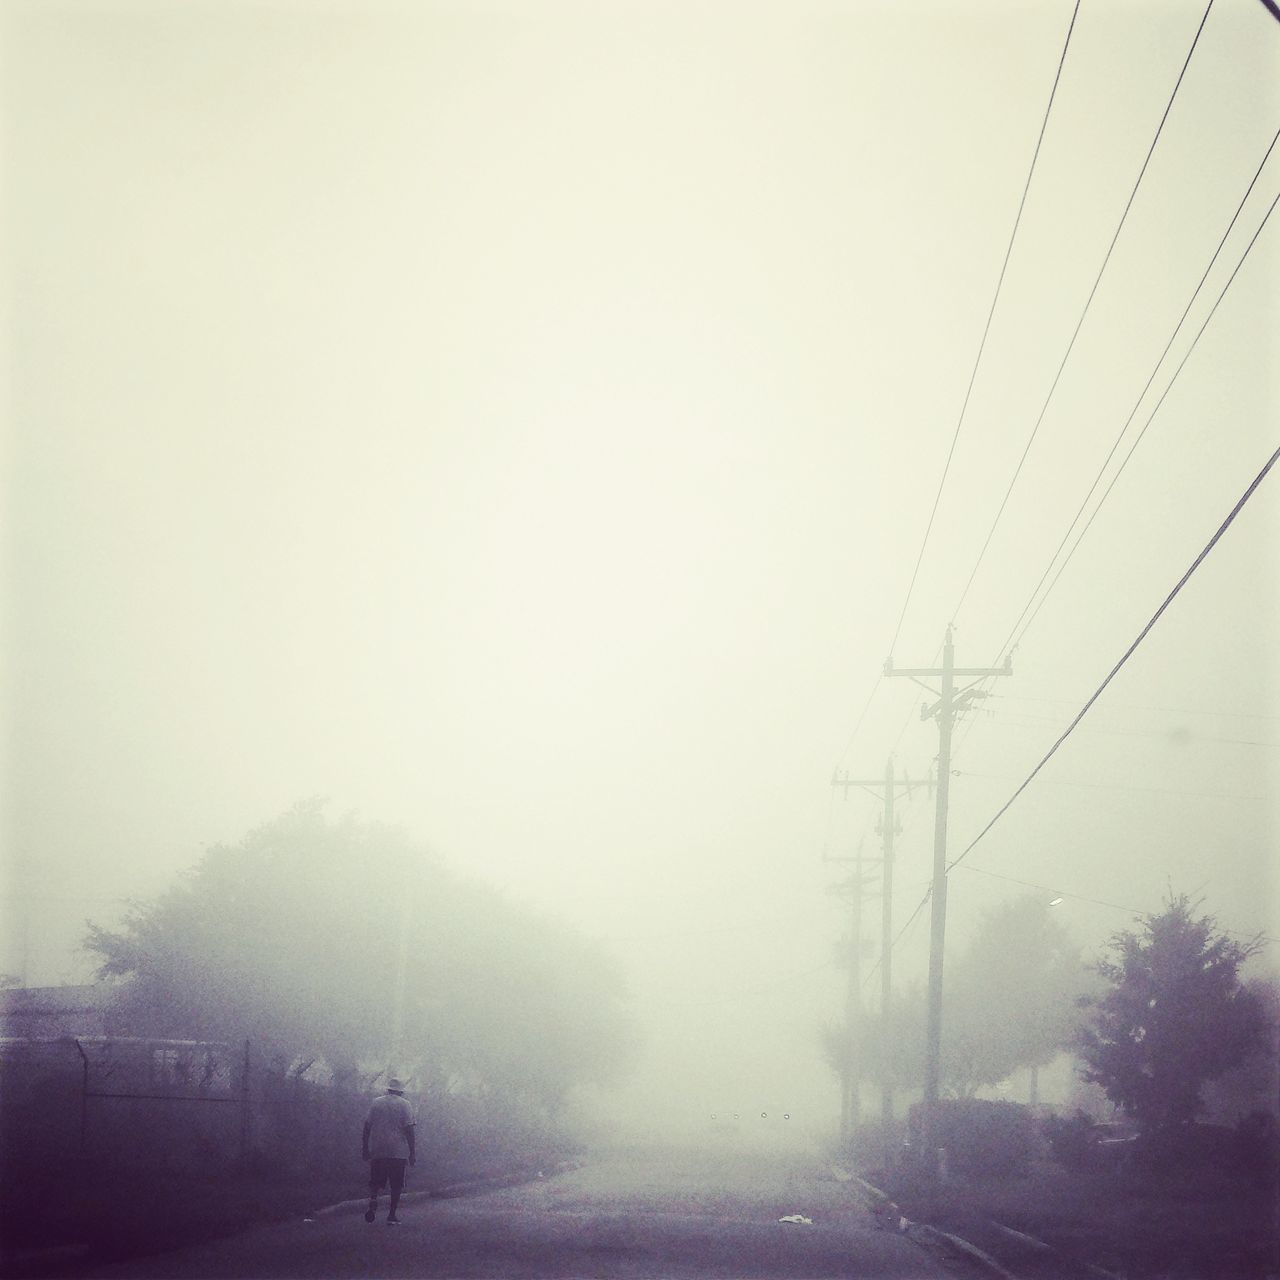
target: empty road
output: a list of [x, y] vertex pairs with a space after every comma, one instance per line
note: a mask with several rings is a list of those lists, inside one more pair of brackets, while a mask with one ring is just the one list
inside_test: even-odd
[[[365, 1224], [360, 1208], [341, 1209], [310, 1222], [289, 1222], [191, 1249], [130, 1262], [99, 1273], [106, 1276], [194, 1278], [199, 1277], [893, 1277], [927, 1280], [948, 1275], [934, 1259], [907, 1239], [877, 1226], [847, 1185], [836, 1180], [818, 1158], [795, 1151], [726, 1147], [702, 1152], [657, 1149], [613, 1151], [569, 1172], [521, 1187], [448, 1200], [416, 1199], [401, 1205], [399, 1228], [385, 1225], [385, 1196], [376, 1224]], [[795, 1213], [811, 1219], [813, 1224], [781, 1224], [780, 1218]]]

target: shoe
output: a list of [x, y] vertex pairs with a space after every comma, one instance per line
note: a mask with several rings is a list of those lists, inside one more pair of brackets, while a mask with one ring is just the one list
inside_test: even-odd
[[388, 1217], [386, 1221], [388, 1226], [400, 1225], [400, 1220], [396, 1217]]
[[364, 1218], [367, 1223], [373, 1223], [375, 1219], [375, 1209], [369, 1208], [364, 1215]]

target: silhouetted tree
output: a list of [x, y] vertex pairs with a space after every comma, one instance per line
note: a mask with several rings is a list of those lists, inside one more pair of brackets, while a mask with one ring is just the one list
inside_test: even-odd
[[1072, 1043], [1081, 1021], [1080, 1000], [1094, 985], [1088, 969], [1057, 911], [1039, 894], [1007, 903], [986, 914], [976, 936], [948, 974], [943, 1025], [943, 1078], [962, 1096], [1002, 1081], [1017, 1070], [1045, 1066]]
[[1085, 1064], [1084, 1078], [1102, 1086], [1111, 1100], [1130, 1114], [1145, 1132], [1166, 1131], [1189, 1123], [1201, 1111], [1203, 1086], [1241, 1063], [1262, 1044], [1264, 1022], [1260, 999], [1240, 985], [1239, 969], [1244, 960], [1260, 948], [1261, 940], [1240, 944], [1219, 930], [1213, 917], [1196, 915], [1186, 895], [1171, 899], [1162, 914], [1147, 916], [1140, 929], [1118, 932], [1109, 944], [1112, 955], [1097, 964], [1110, 989], [1093, 1001], [1092, 1015], [1080, 1035], [1079, 1048]]
[[136, 905], [119, 931], [91, 925], [86, 945], [101, 958], [100, 976], [126, 978], [118, 998], [118, 1015], [132, 1033], [219, 1040], [252, 1039], [266, 1057], [322, 1054], [340, 1076], [362, 1058], [387, 1058], [392, 1047], [395, 995], [403, 956], [405, 1064], [416, 1060], [437, 1080], [459, 1079], [554, 1110], [574, 1084], [607, 1080], [627, 1062], [633, 1036], [619, 971], [602, 949], [562, 926], [519, 909], [494, 890], [457, 876], [394, 828], [350, 819], [330, 824], [312, 801], [253, 831], [237, 846], [214, 845], [180, 883], [154, 902]]
[[1276, 1102], [1280, 1089], [1280, 1040], [1280, 980], [1273, 976], [1255, 978], [1244, 983], [1245, 990], [1257, 999], [1262, 1016], [1263, 1032], [1257, 1047], [1240, 1062], [1217, 1078], [1207, 1082], [1202, 1094], [1206, 1118], [1218, 1123], [1235, 1124], [1253, 1112], [1276, 1112]]
[[[945, 989], [941, 1070], [943, 1085], [959, 1096], [971, 1096], [980, 1088], [998, 1083], [1020, 1069], [1045, 1065], [1072, 1042], [1080, 1021], [1079, 1001], [1091, 984], [1090, 975], [1065, 927], [1041, 897], [1029, 897], [1002, 905], [986, 915], [968, 948], [947, 964]], [[922, 1080], [925, 1046], [926, 993], [921, 986], [912, 986], [899, 993], [892, 1007], [892, 1022], [886, 1042], [877, 1015], [867, 1016], [864, 1063], [871, 1079], [881, 1083], [886, 1077], [898, 1088], [919, 1087]], [[836, 1028], [825, 1035], [826, 1057], [838, 1069], [844, 1033]]]

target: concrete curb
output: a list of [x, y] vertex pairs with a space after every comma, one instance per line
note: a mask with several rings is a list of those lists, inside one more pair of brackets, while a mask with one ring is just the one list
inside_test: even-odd
[[[1009, 1227], [992, 1219], [987, 1219], [989, 1225], [999, 1233], [1023, 1245], [1055, 1258], [1066, 1258], [1061, 1252], [1046, 1242], [1028, 1234]], [[1121, 1276], [1093, 1263], [1080, 1262], [1073, 1264], [1101, 1280], [1124, 1280]]]
[[975, 1262], [1002, 1280], [1016, 1280], [1015, 1276], [988, 1254], [960, 1237], [922, 1223], [910, 1222], [903, 1232], [911, 1239], [916, 1239], [944, 1252], [958, 1252], [968, 1259]]
[[[1002, 1280], [1017, 1280], [1016, 1276], [988, 1254], [962, 1238], [926, 1224], [907, 1219], [885, 1192], [860, 1177], [834, 1165], [832, 1171], [837, 1180], [856, 1185], [868, 1201], [873, 1215], [881, 1225], [897, 1230], [920, 1243], [945, 1251], [957, 1251], [977, 1263]], [[999, 1233], [1025, 1247], [1063, 1261], [1102, 1280], [1124, 1280], [1121, 1276], [1092, 1263], [1071, 1260], [1046, 1242], [988, 1218], [987, 1223]]]
[[967, 1260], [977, 1264], [999, 1280], [1018, 1280], [1015, 1276], [988, 1254], [959, 1237], [926, 1224], [912, 1221], [903, 1215], [900, 1208], [885, 1192], [858, 1176], [837, 1166], [833, 1166], [832, 1171], [837, 1180], [855, 1185], [869, 1203], [872, 1214], [879, 1224], [903, 1234], [918, 1244], [944, 1253], [959, 1254]]

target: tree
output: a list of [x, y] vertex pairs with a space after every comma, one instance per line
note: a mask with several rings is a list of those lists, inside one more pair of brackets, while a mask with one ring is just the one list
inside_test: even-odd
[[944, 1078], [961, 1096], [970, 1096], [980, 1087], [997, 1084], [1019, 1069], [1044, 1067], [1073, 1042], [1080, 1020], [1079, 1002], [1091, 986], [1088, 970], [1060, 917], [1040, 894], [1006, 903], [988, 913], [970, 946], [953, 967], [944, 1004], [942, 1059]]
[[1260, 939], [1240, 944], [1219, 930], [1212, 916], [1195, 916], [1195, 908], [1185, 895], [1171, 898], [1162, 914], [1146, 916], [1141, 929], [1118, 932], [1110, 942], [1111, 958], [1103, 958], [1096, 967], [1111, 988], [1092, 1002], [1092, 1015], [1080, 1034], [1079, 1048], [1085, 1063], [1084, 1079], [1100, 1084], [1113, 1102], [1129, 1113], [1145, 1133], [1159, 1133], [1188, 1125], [1202, 1109], [1202, 1086], [1237, 1066], [1262, 1045], [1264, 1021], [1260, 999], [1239, 983], [1239, 966], [1262, 946]]
[[[995, 1085], [1020, 1068], [1044, 1066], [1072, 1042], [1079, 1020], [1079, 1000], [1090, 986], [1089, 973], [1064, 926], [1040, 896], [1009, 902], [987, 913], [969, 947], [948, 966], [944, 1003], [941, 1073], [944, 1086], [959, 1096], [971, 1096], [981, 1087]], [[868, 1017], [864, 1060], [873, 1079], [902, 1088], [918, 1087], [923, 1077], [926, 996], [923, 987], [913, 986], [898, 995], [892, 1008], [892, 1022], [886, 1042], [878, 1018]], [[826, 1056], [837, 1067], [842, 1050], [839, 1032], [829, 1030], [825, 1037]]]
[[[213, 846], [179, 884], [154, 902], [136, 905], [119, 931], [91, 925], [86, 945], [101, 958], [100, 976], [125, 978], [116, 1013], [131, 1033], [216, 1040], [250, 1040], [267, 1057], [323, 1056], [338, 1074], [371, 1057], [402, 1070], [414, 1063], [438, 1081], [461, 1080], [553, 1110], [575, 1084], [606, 1080], [626, 1065], [633, 1037], [619, 970], [600, 948], [563, 927], [515, 906], [487, 887], [462, 879], [395, 829], [350, 818], [330, 824], [318, 803], [306, 803], [250, 833], [238, 846]], [[404, 956], [404, 1062], [388, 1063], [394, 1036], [394, 995]]]
[[1264, 1031], [1255, 1050], [1221, 1076], [1206, 1083], [1203, 1093], [1204, 1114], [1210, 1122], [1235, 1125], [1252, 1113], [1267, 1112], [1275, 1114], [1277, 1096], [1280, 1091], [1280, 989], [1280, 981], [1274, 976], [1257, 977], [1244, 983], [1245, 990], [1258, 1000]]

